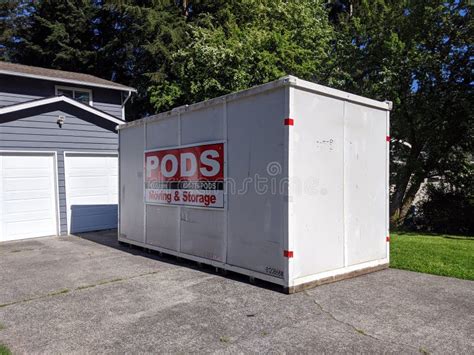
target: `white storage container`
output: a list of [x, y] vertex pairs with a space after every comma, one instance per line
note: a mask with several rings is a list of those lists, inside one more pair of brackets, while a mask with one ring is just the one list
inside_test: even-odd
[[350, 94], [298, 79], [290, 76], [258, 87], [177, 109], [120, 126], [120, 216], [119, 241], [175, 255], [272, 282], [281, 285], [289, 292], [387, 267], [389, 260], [388, 180], [389, 176], [389, 118], [390, 102], [381, 102]]

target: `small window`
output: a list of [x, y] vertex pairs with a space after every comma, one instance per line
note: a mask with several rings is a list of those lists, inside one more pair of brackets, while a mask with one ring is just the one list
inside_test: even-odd
[[58, 87], [57, 85], [56, 90], [56, 95], [63, 95], [74, 99], [85, 104], [93, 106], [92, 105], [92, 94], [91, 90], [85, 89], [76, 88], [64, 87]]
[[86, 104], [89, 104], [91, 100], [90, 101], [90, 96], [89, 92], [78, 91], [74, 91], [74, 99], [75, 99]]

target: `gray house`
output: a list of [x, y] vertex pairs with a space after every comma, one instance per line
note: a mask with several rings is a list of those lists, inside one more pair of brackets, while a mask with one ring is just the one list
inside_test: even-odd
[[135, 89], [89, 75], [0, 62], [0, 241], [55, 235], [112, 228], [117, 226], [118, 167], [118, 137], [115, 127], [125, 121], [125, 105]]

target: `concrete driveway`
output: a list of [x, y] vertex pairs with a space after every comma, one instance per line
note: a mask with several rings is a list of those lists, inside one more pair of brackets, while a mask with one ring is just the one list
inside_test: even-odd
[[298, 294], [286, 295], [264, 287], [249, 284], [244, 277], [235, 276], [226, 277], [213, 273], [213, 269], [197, 269], [193, 263], [176, 263], [176, 258], [165, 258], [118, 246], [113, 232], [88, 233], [80, 237], [47, 238], [0, 244], [0, 343], [6, 344], [14, 353], [49, 353], [226, 352], [331, 352], [470, 353], [474, 352], [474, 282], [391, 269], [320, 287]]

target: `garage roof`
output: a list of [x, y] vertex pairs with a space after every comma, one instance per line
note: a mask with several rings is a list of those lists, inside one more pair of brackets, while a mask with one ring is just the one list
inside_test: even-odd
[[40, 67], [30, 66], [6, 62], [0, 61], [0, 74], [24, 77], [36, 79], [51, 80], [60, 82], [104, 88], [115, 90], [136, 92], [136, 89], [91, 75], [87, 74], [66, 71], [50, 69]]
[[0, 108], [0, 117], [5, 114], [39, 107], [59, 103], [65, 103], [72, 106], [77, 108], [88, 112], [94, 115], [104, 119], [112, 122], [118, 125], [125, 123], [126, 122], [105, 112], [65, 96], [61, 95], [62, 96], [57, 96], [39, 99], [25, 102], [3, 107]]

